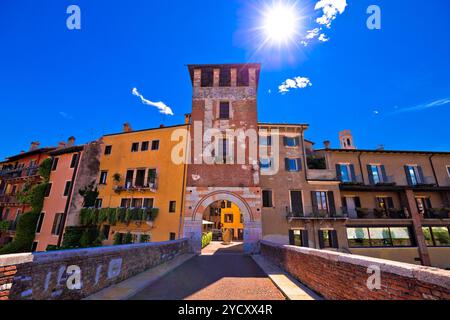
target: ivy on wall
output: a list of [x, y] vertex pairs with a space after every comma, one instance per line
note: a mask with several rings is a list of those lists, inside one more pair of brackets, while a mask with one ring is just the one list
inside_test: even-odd
[[18, 196], [19, 202], [31, 205], [31, 211], [22, 215], [19, 219], [14, 240], [0, 249], [0, 254], [7, 254], [29, 252], [31, 249], [35, 236], [38, 219], [43, 207], [44, 199], [50, 176], [52, 161], [51, 159], [46, 159], [41, 164], [39, 168], [39, 173], [41, 177], [41, 182], [34, 185], [26, 184], [24, 189]]

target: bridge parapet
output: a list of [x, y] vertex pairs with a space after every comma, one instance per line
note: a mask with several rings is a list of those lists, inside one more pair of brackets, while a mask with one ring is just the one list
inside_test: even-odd
[[77, 300], [85, 298], [105, 288], [123, 281], [138, 274], [169, 261], [178, 256], [189, 252], [188, 239], [167, 242], [94, 248], [77, 250], [57, 251], [45, 253], [8, 255], [0, 256], [0, 300], [61, 300], [66, 299]]
[[391, 261], [330, 251], [326, 251], [292, 246], [281, 245], [261, 240], [261, 253], [265, 258], [279, 266], [301, 282], [327, 299], [334, 300], [450, 300], [450, 271], [446, 270]]

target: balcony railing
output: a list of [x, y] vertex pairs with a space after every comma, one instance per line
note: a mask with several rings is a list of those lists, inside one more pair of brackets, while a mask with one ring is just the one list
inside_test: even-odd
[[410, 215], [407, 209], [385, 209], [377, 208], [373, 209], [363, 208], [357, 208], [351, 211], [344, 207], [344, 212], [348, 215], [350, 219], [408, 219]]
[[289, 207], [286, 207], [286, 215], [288, 219], [344, 219], [348, 217], [342, 208], [337, 208], [334, 210], [328, 209], [330, 210], [321, 210], [317, 208], [311, 206], [307, 206], [301, 209], [292, 211]]
[[33, 167], [28, 167], [12, 169], [8, 169], [0, 170], [0, 179], [14, 179], [32, 177], [37, 176], [39, 172], [39, 166], [31, 166]]
[[337, 177], [336, 170], [328, 169], [308, 169], [307, 174], [308, 180], [323, 181], [333, 181], [337, 180]]
[[20, 202], [16, 195], [0, 195], [0, 203], [3, 204], [16, 204], [20, 203]]
[[436, 178], [427, 176], [423, 178], [423, 181], [418, 181], [418, 182], [413, 185], [415, 186], [437, 186]]
[[346, 180], [342, 178], [341, 179], [342, 184], [347, 185], [362, 185], [364, 184], [363, 179], [361, 175], [357, 175], [357, 176], [352, 177], [348, 180]]
[[424, 218], [427, 219], [449, 219], [450, 217], [450, 208], [435, 208], [431, 209], [427, 209], [424, 215]]
[[116, 186], [114, 187], [114, 191], [118, 193], [123, 192], [130, 191], [128, 192], [137, 191], [151, 191], [156, 192], [158, 189], [158, 180], [156, 177], [155, 179], [147, 183], [145, 183], [141, 185], [132, 184], [131, 182], [126, 183], [124, 186]]

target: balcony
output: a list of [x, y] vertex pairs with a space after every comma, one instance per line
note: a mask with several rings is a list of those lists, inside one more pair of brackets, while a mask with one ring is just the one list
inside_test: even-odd
[[333, 211], [327, 210], [320, 210], [311, 206], [307, 206], [300, 210], [300, 209], [293, 212], [289, 207], [286, 207], [286, 216], [289, 222], [291, 222], [294, 220], [298, 220], [327, 219], [338, 220], [342, 219], [346, 220], [348, 218], [342, 207]]
[[432, 209], [427, 209], [424, 215], [424, 218], [427, 219], [449, 219], [450, 217], [450, 208], [443, 208], [437, 209], [439, 208], [434, 208]]
[[434, 177], [426, 176], [428, 177], [423, 177], [423, 181], [417, 181], [417, 183], [413, 183], [414, 186], [419, 187], [436, 187], [437, 185], [436, 179]]
[[337, 178], [336, 171], [331, 169], [308, 169], [307, 172], [307, 176], [308, 180], [317, 181], [337, 181]]
[[361, 175], [356, 175], [358, 176], [351, 177], [351, 179], [349, 180], [341, 179], [341, 183], [344, 185], [348, 185], [349, 186], [353, 185], [357, 186], [360, 185], [364, 185], [363, 179]]
[[0, 206], [13, 206], [22, 205], [22, 204], [19, 200], [16, 195], [0, 195]]
[[12, 169], [5, 169], [0, 171], [0, 179], [10, 180], [19, 179], [25, 179], [33, 177], [39, 177], [39, 166], [31, 166], [33, 167], [28, 167]]
[[351, 219], [409, 219], [410, 214], [407, 210], [399, 209], [385, 209], [377, 208], [373, 209], [363, 208], [357, 208], [353, 211], [349, 211], [346, 207], [344, 210], [345, 214]]
[[133, 185], [132, 184], [131, 182], [126, 183], [126, 185], [122, 186], [116, 186], [113, 188], [116, 193], [127, 192], [143, 192], [148, 191], [153, 192], [157, 192], [158, 188], [158, 180], [156, 177], [155, 179], [147, 183], [141, 185], [137, 184]]

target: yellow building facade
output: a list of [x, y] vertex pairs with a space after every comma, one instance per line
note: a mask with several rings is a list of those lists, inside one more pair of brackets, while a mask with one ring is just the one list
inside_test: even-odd
[[243, 240], [243, 232], [244, 228], [243, 219], [242, 215], [238, 206], [231, 202], [225, 201], [221, 209], [221, 223], [223, 232], [230, 228], [233, 232], [233, 236], [235, 240]]
[[[186, 173], [186, 165], [182, 163], [177, 164], [172, 158], [172, 151], [183, 141], [187, 141], [186, 136], [182, 137], [178, 133], [187, 132], [187, 125], [137, 131], [133, 131], [127, 123], [123, 133], [107, 135], [102, 138], [103, 142], [99, 176], [97, 181], [99, 193], [96, 206], [100, 208], [120, 208], [124, 212], [136, 209], [145, 210], [152, 213], [152, 219], [134, 219], [127, 223], [116, 222], [114, 226], [107, 223], [102, 227], [107, 238], [104, 242], [105, 245], [112, 245], [117, 237], [118, 232], [122, 238], [128, 233], [132, 234], [133, 243], [144, 242], [159, 242], [179, 239], [181, 231], [181, 222], [183, 218], [183, 202]], [[179, 140], [171, 142], [174, 131], [177, 131]], [[181, 154], [177, 156], [185, 156]]]

